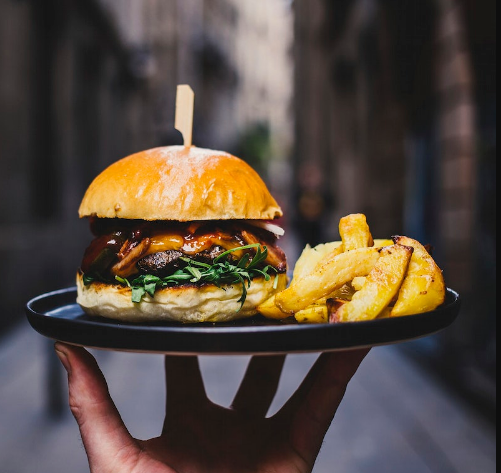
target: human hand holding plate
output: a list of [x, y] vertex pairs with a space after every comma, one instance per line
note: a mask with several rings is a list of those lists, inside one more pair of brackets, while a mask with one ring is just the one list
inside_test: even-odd
[[284, 356], [257, 356], [252, 358], [231, 406], [227, 408], [212, 403], [207, 397], [196, 357], [165, 357], [167, 392], [166, 416], [160, 436], [149, 440], [134, 439], [127, 430], [109, 394], [105, 380], [95, 360], [85, 349], [56, 342], [56, 352], [68, 373], [70, 407], [78, 423], [88, 458], [91, 472], [108, 473], [114, 472], [185, 473], [220, 473], [311, 472], [326, 432], [343, 397], [347, 385], [367, 353], [367, 349], [321, 354], [299, 388], [279, 411], [271, 417], [265, 417], [276, 391], [284, 360]]

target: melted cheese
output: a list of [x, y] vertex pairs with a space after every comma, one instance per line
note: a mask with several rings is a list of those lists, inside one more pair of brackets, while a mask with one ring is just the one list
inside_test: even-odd
[[209, 249], [214, 245], [218, 245], [227, 250], [239, 247], [241, 244], [229, 235], [220, 233], [212, 233], [195, 236], [191, 235], [184, 237], [178, 234], [162, 233], [150, 237], [151, 242], [148, 250], [146, 254], [151, 254], [164, 251], [173, 250], [177, 250], [189, 255], [196, 254]]
[[151, 254], [164, 251], [171, 250], [179, 250], [183, 247], [184, 243], [184, 238], [177, 234], [161, 234], [150, 237], [150, 245], [148, 250], [146, 254]]

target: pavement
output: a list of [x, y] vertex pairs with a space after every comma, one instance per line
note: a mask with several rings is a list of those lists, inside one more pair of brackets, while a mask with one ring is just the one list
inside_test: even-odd
[[[496, 441], [495, 423], [482, 416], [462, 398], [441, 383], [420, 365], [405, 355], [400, 344], [373, 348], [348, 387], [345, 397], [327, 434], [313, 471], [320, 473], [494, 473], [496, 469]], [[78, 428], [67, 406], [67, 396], [64, 373], [55, 360], [52, 341], [41, 336], [30, 327], [27, 321], [22, 321], [0, 339], [0, 473], [83, 473], [89, 471]], [[164, 411], [164, 389], [163, 356], [156, 354], [141, 354], [92, 350], [107, 378], [111, 394], [131, 433], [138, 438], [156, 437], [161, 429]], [[250, 357], [244, 356], [203, 356], [200, 360], [207, 391], [212, 400], [223, 405], [230, 404]], [[316, 354], [288, 355], [277, 394], [269, 412], [276, 412], [297, 387], [315, 360]]]

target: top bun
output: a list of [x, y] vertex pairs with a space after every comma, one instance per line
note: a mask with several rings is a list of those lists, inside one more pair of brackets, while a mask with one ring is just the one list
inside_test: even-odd
[[282, 216], [282, 211], [257, 173], [244, 161], [227, 153], [194, 147], [170, 146], [147, 150], [126, 157], [112, 164], [96, 177], [87, 189], [79, 209], [79, 217], [96, 216], [102, 218], [191, 221], [195, 220], [272, 219]]

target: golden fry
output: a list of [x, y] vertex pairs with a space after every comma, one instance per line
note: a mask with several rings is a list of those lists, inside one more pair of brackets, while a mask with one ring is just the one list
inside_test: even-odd
[[290, 285], [263, 303], [257, 308], [260, 313], [271, 319], [284, 319], [293, 314], [299, 323], [313, 323], [340, 322], [392, 317], [419, 313], [431, 310], [442, 304], [445, 298], [445, 286], [442, 273], [425, 246], [415, 240], [402, 236], [385, 239], [373, 239], [364, 214], [350, 214], [340, 219], [339, 226], [341, 240], [322, 244], [313, 247], [306, 245], [295, 265]]
[[352, 297], [355, 292], [355, 290], [352, 285], [348, 283], [349, 284], [345, 284], [331, 293], [324, 297], [322, 297], [314, 302], [313, 304], [325, 304], [328, 298], [336, 299], [340, 299], [345, 301], [349, 301]]
[[374, 239], [374, 247], [379, 247], [390, 246], [394, 244], [393, 240], [389, 239]]
[[280, 310], [280, 308], [276, 306], [275, 301], [276, 293], [274, 295], [261, 304], [257, 307], [257, 311], [267, 318], [274, 319], [282, 319], [286, 318], [291, 315]]
[[307, 307], [323, 297], [326, 297], [334, 291], [338, 289], [358, 276], [366, 276], [372, 270], [379, 258], [381, 249], [371, 247], [367, 248], [361, 248], [342, 253], [332, 258], [328, 258], [323, 264], [317, 265], [314, 272], [305, 277], [295, 281], [293, 280], [288, 288], [276, 295], [275, 303], [283, 312], [294, 313]]
[[389, 318], [390, 317], [391, 307], [387, 306], [389, 307], [384, 308], [382, 312], [377, 316], [377, 319]]
[[340, 219], [339, 226], [339, 231], [343, 244], [344, 251], [348, 251], [359, 248], [370, 247], [374, 244], [372, 236], [364, 214], [350, 214]]
[[357, 291], [361, 290], [364, 285], [366, 281], [366, 277], [360, 276], [361, 277], [356, 277], [352, 280], [351, 284], [353, 288]]
[[342, 241], [332, 242], [318, 245], [312, 248], [309, 244], [303, 250], [294, 267], [292, 279], [300, 279], [312, 273], [317, 265], [327, 256], [338, 254], [342, 252]]
[[393, 317], [420, 313], [432, 310], [442, 304], [445, 298], [445, 285], [442, 272], [434, 260], [423, 245], [417, 241], [408, 237], [402, 236], [396, 236], [394, 239], [395, 243], [410, 246], [414, 248], [414, 252], [411, 259], [407, 273], [399, 292], [397, 300], [389, 316]]
[[[294, 266], [292, 279], [300, 279], [315, 271], [316, 265], [321, 265], [343, 252], [344, 248], [342, 241], [334, 241], [328, 243], [320, 244], [314, 247], [306, 245]], [[378, 247], [390, 246], [394, 244], [391, 239], [375, 239], [373, 246]]]
[[330, 298], [346, 300], [351, 300], [351, 299], [355, 292], [355, 290], [351, 284], [347, 283], [348, 284], [345, 284], [328, 295], [327, 298]]
[[336, 298], [327, 298], [326, 303], [328, 314], [329, 321], [332, 322], [332, 318], [339, 308], [348, 302], [347, 300]]
[[389, 304], [398, 291], [404, 279], [413, 251], [412, 247], [396, 244], [392, 246], [381, 249], [381, 256], [367, 277], [362, 289], [354, 294], [351, 301], [341, 306], [332, 316], [331, 320], [334, 322], [346, 322], [375, 319]]
[[296, 321], [300, 323], [326, 323], [328, 320], [328, 312], [326, 304], [313, 304], [304, 309], [299, 311], [294, 314]]

